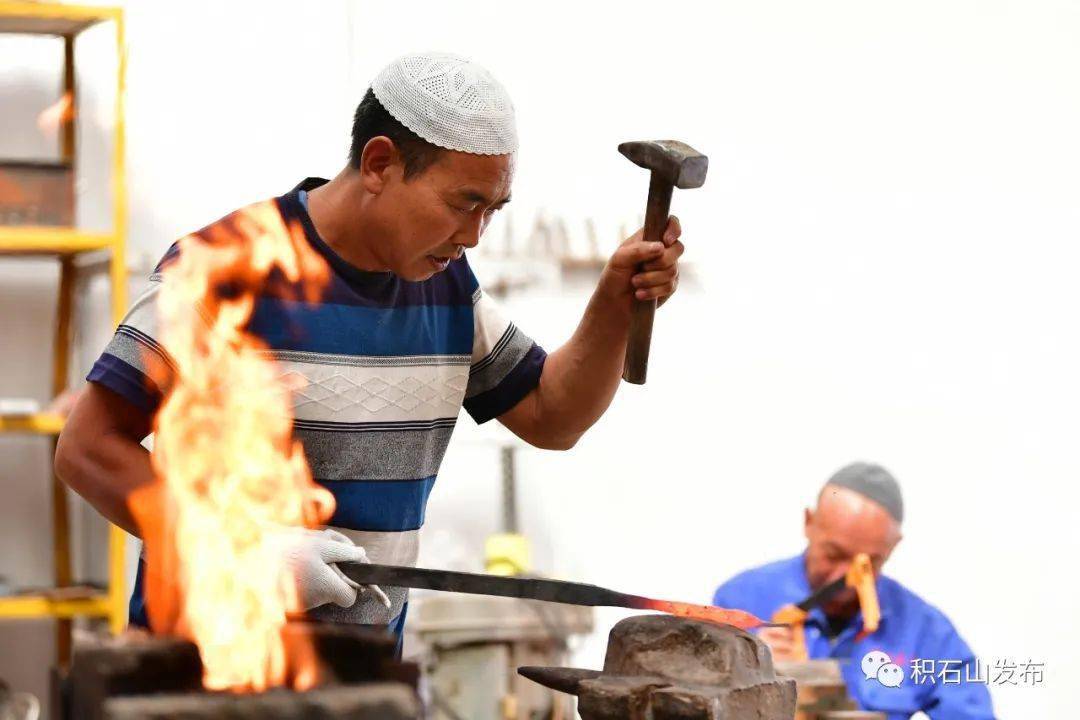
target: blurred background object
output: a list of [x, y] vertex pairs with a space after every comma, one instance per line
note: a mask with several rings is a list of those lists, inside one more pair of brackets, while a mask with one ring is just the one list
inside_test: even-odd
[[38, 720], [41, 714], [41, 706], [39, 700], [29, 693], [13, 691], [0, 679], [0, 720]]
[[[508, 598], [416, 591], [416, 619], [408, 625], [414, 640], [409, 646], [426, 672], [429, 706], [436, 720], [499, 720], [515, 718], [573, 718], [575, 707], [569, 698], [531, 683], [518, 675], [516, 668], [527, 665], [558, 665], [567, 663], [574, 638], [593, 632], [593, 608]], [[521, 533], [517, 505], [516, 444], [509, 442], [493, 447], [499, 454], [502, 484], [492, 503], [500, 512], [500, 528], [485, 541], [485, 573], [524, 577], [532, 575], [531, 542]]]
[[[51, 97], [33, 85], [20, 87], [21, 72], [12, 73], [14, 97], [3, 97], [5, 123], [10, 123], [9, 141], [0, 144], [0, 263], [22, 278], [44, 268], [51, 276], [52, 312], [42, 327], [53, 336], [43, 343], [38, 333], [9, 333], [5, 339], [6, 358], [50, 371], [48, 401], [23, 396], [24, 386], [0, 387], [0, 434], [41, 436], [25, 442], [32, 452], [16, 453], [18, 439], [5, 448], [5, 465], [21, 476], [7, 484], [15, 501], [6, 506], [24, 511], [17, 499], [46, 489], [48, 517], [8, 523], [14, 536], [4, 538], [4, 548], [41, 548], [50, 554], [49, 562], [28, 552], [6, 552], [0, 567], [9, 574], [10, 584], [0, 598], [0, 621], [4, 621], [2, 644], [23, 645], [26, 653], [3, 653], [18, 660], [0, 670], [0, 677], [15, 677], [41, 697], [52, 665], [64, 669], [71, 659], [75, 623], [108, 622], [119, 632], [126, 616], [125, 535], [97, 520], [73, 519], [69, 492], [53, 474], [50, 461], [60, 431], [81, 385], [82, 368], [75, 363], [77, 308], [83, 304], [79, 258], [92, 253], [106, 257], [113, 323], [127, 305], [125, 233], [127, 222], [123, 111], [124, 55], [123, 13], [119, 8], [74, 6], [51, 3], [0, 2], [0, 37], [5, 49], [27, 50], [24, 60], [41, 62], [42, 79], [59, 80]], [[74, 189], [86, 154], [80, 146], [84, 106], [79, 100], [85, 82], [92, 96], [103, 91], [112, 98], [112, 113], [107, 118], [106, 186], [98, 198], [109, 221], [99, 228], [85, 221]], [[80, 37], [98, 26], [111, 32], [113, 65], [88, 74], [79, 73]], [[20, 472], [24, 461], [46, 448], [45, 463], [33, 473]], [[9, 712], [31, 718], [39, 713], [36, 699], [28, 706], [20, 693], [22, 706]], [[104, 560], [103, 567], [90, 569], [82, 563], [94, 555]], [[31, 120], [33, 100], [47, 101]], [[45, 627], [54, 631], [52, 643], [42, 642]], [[13, 632], [9, 626], [16, 622], [30, 625]], [[15, 305], [13, 315], [22, 316], [24, 308]]]

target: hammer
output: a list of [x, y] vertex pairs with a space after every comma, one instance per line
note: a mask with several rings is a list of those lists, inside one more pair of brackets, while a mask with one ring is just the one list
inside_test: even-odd
[[[660, 242], [668, 220], [673, 188], [689, 189], [701, 187], [705, 181], [708, 165], [708, 158], [682, 142], [671, 140], [624, 142], [618, 146], [619, 152], [637, 165], [651, 171], [643, 237], [645, 242]], [[635, 301], [624, 362], [623, 379], [632, 384], [645, 384], [654, 316], [657, 305], [656, 299]]]

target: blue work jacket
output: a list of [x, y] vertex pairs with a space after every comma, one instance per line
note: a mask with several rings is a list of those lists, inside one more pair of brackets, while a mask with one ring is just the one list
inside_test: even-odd
[[[933, 720], [993, 720], [994, 716], [986, 680], [979, 682], [979, 666], [972, 651], [943, 613], [893, 579], [879, 575], [876, 585], [881, 609], [881, 620], [877, 631], [861, 639], [856, 638], [862, 627], [862, 615], [858, 613], [836, 638], [828, 638], [826, 617], [819, 607], [811, 610], [804, 626], [809, 659], [836, 659], [841, 661], [842, 672], [851, 696], [863, 709], [887, 713], [889, 720], [906, 720], [921, 710]], [[763, 618], [769, 618], [781, 607], [804, 600], [811, 592], [805, 569], [805, 557], [801, 555], [745, 571], [722, 584], [715, 592], [713, 605], [743, 609]], [[868, 652], [884, 653], [904, 672], [899, 686], [881, 682], [878, 677], [867, 677], [862, 662]], [[934, 672], [918, 672], [913, 663], [920, 669]]]

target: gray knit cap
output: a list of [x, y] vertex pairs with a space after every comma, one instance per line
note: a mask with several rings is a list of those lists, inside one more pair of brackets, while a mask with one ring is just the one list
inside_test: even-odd
[[854, 462], [838, 470], [827, 482], [828, 484], [847, 488], [881, 505], [898, 522], [903, 522], [903, 499], [898, 482], [887, 470], [879, 465], [863, 462]]

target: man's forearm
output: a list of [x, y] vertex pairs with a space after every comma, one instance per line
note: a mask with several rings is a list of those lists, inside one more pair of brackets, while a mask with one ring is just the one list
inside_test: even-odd
[[537, 388], [499, 419], [517, 435], [535, 446], [552, 449], [568, 449], [606, 412], [620, 383], [634, 302], [655, 300], [662, 304], [676, 289], [678, 277], [677, 261], [684, 249], [679, 237], [682, 232], [678, 221], [672, 216], [665, 229], [662, 242], [644, 242], [641, 230], [626, 240], [608, 261], [581, 321], [569, 341], [548, 356]]
[[632, 309], [634, 300], [630, 291], [602, 277], [576, 330], [565, 344], [550, 354], [545, 364], [538, 390], [537, 410], [540, 422], [562, 436], [571, 444], [600, 418], [609, 406], [620, 383]]
[[133, 535], [140, 536], [137, 524], [129, 506], [129, 499], [135, 491], [152, 485], [154, 480], [149, 454], [142, 446], [117, 438], [103, 438], [98, 448], [80, 453], [76, 456], [65, 452], [63, 445], [58, 446], [56, 465], [57, 473], [62, 480], [85, 499], [107, 519]]
[[90, 384], [68, 418], [57, 445], [55, 468], [58, 477], [86, 500], [110, 521], [133, 535], [139, 536], [138, 526], [131, 512], [130, 501], [136, 491], [152, 488], [156, 485], [149, 452], [134, 438], [145, 434], [142, 423], [132, 420], [128, 428], [116, 422], [120, 400], [107, 391]]

